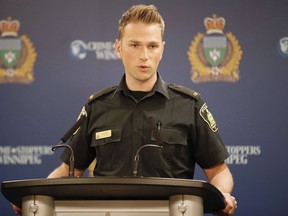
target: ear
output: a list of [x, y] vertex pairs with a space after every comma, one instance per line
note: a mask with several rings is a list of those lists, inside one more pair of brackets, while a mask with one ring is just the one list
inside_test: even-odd
[[116, 38], [114, 45], [114, 47], [117, 55], [121, 60], [121, 41], [117, 39]]

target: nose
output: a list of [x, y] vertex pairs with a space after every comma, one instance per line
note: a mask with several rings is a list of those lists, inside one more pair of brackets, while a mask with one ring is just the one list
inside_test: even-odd
[[149, 60], [148, 59], [148, 52], [146, 47], [143, 47], [140, 52], [140, 60], [145, 61]]

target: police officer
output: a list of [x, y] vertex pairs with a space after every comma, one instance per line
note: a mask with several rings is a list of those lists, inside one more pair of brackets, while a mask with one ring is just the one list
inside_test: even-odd
[[[138, 152], [141, 158], [137, 174], [146, 177], [160, 177], [193, 179], [195, 163], [202, 167], [209, 182], [218, 188], [224, 195], [226, 202], [226, 208], [220, 211], [218, 215], [232, 215], [237, 207], [237, 202], [231, 194], [233, 186], [233, 178], [225, 162], [229, 155], [218, 133], [218, 128], [208, 107], [202, 100], [198, 93], [179, 85], [166, 83], [157, 71], [164, 49], [164, 22], [161, 16], [153, 5], [135, 5], [125, 12], [119, 22], [119, 33], [118, 38], [115, 42], [115, 49], [124, 66], [125, 72], [119, 85], [107, 88], [92, 95], [80, 114], [86, 116], [84, 121], [68, 142], [75, 152], [75, 175], [80, 177], [96, 157], [97, 162], [94, 171], [94, 176], [128, 176], [132, 174], [134, 157]], [[70, 153], [65, 150], [61, 157], [64, 162], [47, 177], [54, 178], [67, 175]], [[139, 153], [139, 149], [148, 144], [154, 145], [162, 148], [143, 148]]]

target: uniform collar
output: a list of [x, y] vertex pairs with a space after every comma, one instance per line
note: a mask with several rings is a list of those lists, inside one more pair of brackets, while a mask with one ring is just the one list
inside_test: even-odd
[[[163, 95], [168, 99], [170, 99], [168, 91], [168, 85], [161, 77], [159, 73], [157, 73], [157, 80], [150, 93], [150, 95], [152, 95], [156, 92], [157, 92]], [[125, 78], [125, 74], [124, 74], [119, 84], [119, 85], [115, 91], [112, 97], [118, 92], [122, 92], [121, 91], [127, 95], [128, 95], [129, 90], [126, 84]]]

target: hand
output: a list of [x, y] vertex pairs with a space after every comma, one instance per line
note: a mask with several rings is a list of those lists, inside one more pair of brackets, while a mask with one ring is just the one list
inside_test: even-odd
[[21, 215], [22, 210], [20, 209], [22, 208], [20, 208], [15, 205], [11, 203], [13, 211], [15, 212], [15, 214]]
[[220, 210], [214, 214], [221, 216], [232, 216], [236, 210], [237, 208], [237, 202], [235, 198], [236, 197], [231, 196], [231, 194], [227, 193], [223, 193], [224, 198], [226, 203], [226, 207], [224, 209]]

